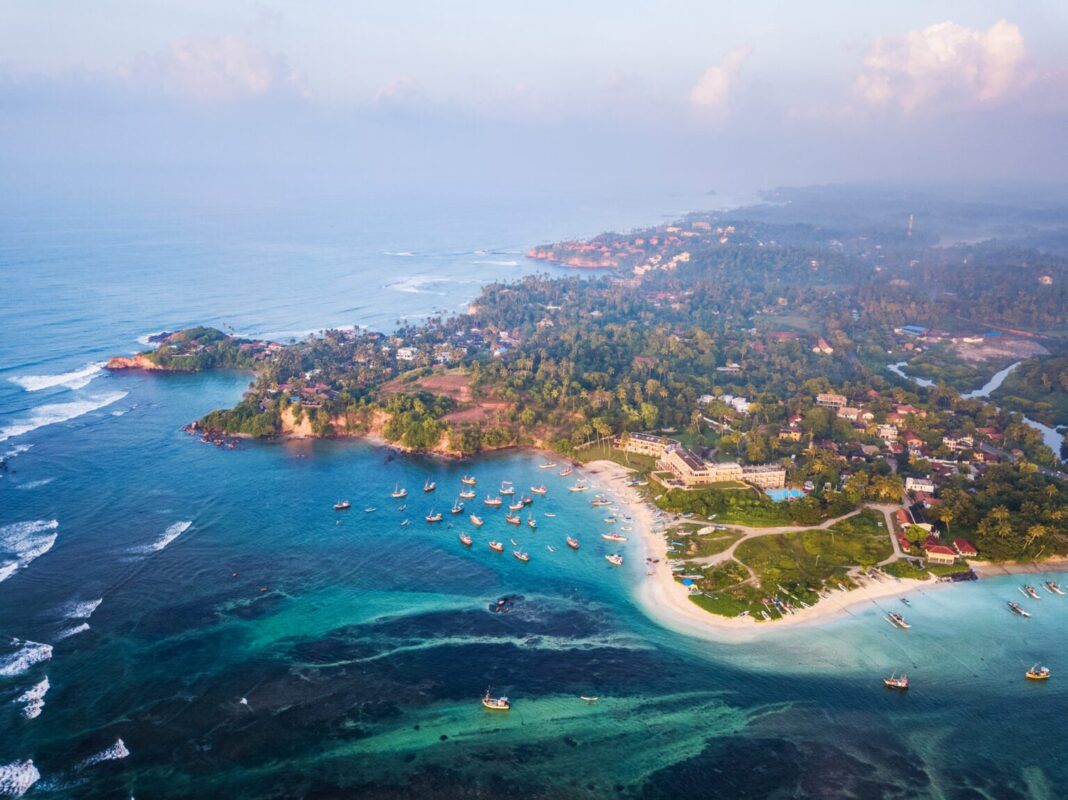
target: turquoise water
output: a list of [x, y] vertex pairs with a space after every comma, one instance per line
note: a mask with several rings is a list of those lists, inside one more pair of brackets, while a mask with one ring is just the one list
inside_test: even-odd
[[[829, 624], [735, 645], [685, 638], [650, 622], [631, 597], [642, 570], [632, 542], [622, 570], [605, 563], [602, 514], [532, 453], [507, 453], [463, 463], [402, 456], [354, 442], [244, 443], [233, 451], [204, 445], [179, 431], [185, 421], [239, 398], [248, 375], [156, 376], [96, 373], [90, 365], [109, 353], [131, 351], [144, 333], [201, 320], [255, 332], [312, 330], [325, 324], [390, 324], [397, 316], [463, 306], [485, 278], [526, 268], [472, 263], [513, 260], [527, 242], [575, 234], [575, 218], [588, 212], [593, 232], [612, 214], [592, 203], [553, 210], [486, 202], [458, 209], [413, 209], [403, 221], [368, 227], [365, 216], [206, 219], [122, 214], [53, 219], [6, 217], [2, 265], [17, 302], [0, 307], [8, 334], [0, 340], [0, 452], [11, 453], [0, 496], [0, 796], [28, 779], [27, 758], [41, 776], [26, 796], [59, 797], [882, 797], [1057, 797], [1068, 780], [1066, 737], [1059, 735], [1068, 688], [1062, 678], [1068, 598], [1023, 599], [1012, 577], [917, 593], [907, 610], [895, 599], [859, 608]], [[475, 473], [480, 496], [506, 478], [519, 490], [545, 482], [550, 494], [534, 501], [538, 531], [504, 525], [502, 512], [471, 506], [488, 519], [481, 532], [447, 515], [462, 474]], [[508, 715], [484, 712], [477, 699], [488, 686], [514, 699]], [[907, 670], [915, 687], [903, 696], [882, 689], [880, 677]], [[1050, 664], [1055, 677], [1043, 686], [1026, 682], [1022, 673], [1037, 660]], [[902, 609], [914, 627], [903, 633], [881, 619], [890, 608]], [[637, 210], [651, 219], [685, 204], [672, 198]], [[517, 598], [509, 615], [491, 614], [488, 606], [504, 594]], [[1015, 618], [1004, 607], [1009, 598], [1028, 604], [1033, 618]], [[410, 490], [405, 513], [388, 496], [398, 482]], [[510, 557], [512, 537], [532, 555], [527, 565]], [[447, 514], [440, 527], [421, 521], [431, 506]], [[493, 554], [484, 544], [491, 535], [506, 541], [505, 555]], [[419, 491], [428, 476], [440, 485], [432, 499]], [[461, 529], [476, 538], [470, 551], [456, 540]], [[579, 553], [563, 546], [568, 533], [584, 543]], [[339, 497], [353, 504], [345, 515], [331, 510]]]
[[765, 492], [774, 502], [782, 502], [788, 500], [800, 498], [805, 496], [804, 492], [798, 489], [790, 488], [782, 488], [780, 489], [766, 489]]

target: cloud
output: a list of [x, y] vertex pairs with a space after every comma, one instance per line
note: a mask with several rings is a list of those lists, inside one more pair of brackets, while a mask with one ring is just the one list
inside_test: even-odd
[[225, 102], [250, 99], [278, 93], [304, 94], [304, 75], [290, 67], [284, 55], [266, 53], [232, 36], [221, 37], [177, 39], [166, 52], [141, 54], [119, 73], [129, 84], [203, 102]]
[[854, 92], [865, 102], [874, 106], [897, 106], [908, 115], [923, 107], [938, 104], [955, 108], [992, 105], [1011, 97], [1030, 84], [1034, 77], [1019, 27], [1002, 19], [985, 31], [974, 30], [949, 21], [945, 21], [899, 36], [882, 37], [875, 40], [864, 60], [864, 68], [854, 81]]
[[690, 92], [690, 107], [709, 121], [720, 122], [729, 114], [733, 82], [740, 68], [751, 53], [751, 47], [739, 47], [729, 52], [719, 64], [710, 66]]

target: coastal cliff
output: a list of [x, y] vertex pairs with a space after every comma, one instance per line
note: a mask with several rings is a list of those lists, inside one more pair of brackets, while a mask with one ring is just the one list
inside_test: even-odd
[[106, 364], [106, 369], [111, 370], [123, 370], [134, 369], [145, 370], [166, 371], [168, 368], [161, 365], [152, 360], [145, 353], [132, 356], [118, 356], [110, 358]]

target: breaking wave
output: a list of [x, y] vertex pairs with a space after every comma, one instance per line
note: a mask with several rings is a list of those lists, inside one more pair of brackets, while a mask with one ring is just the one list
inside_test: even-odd
[[0, 527], [0, 554], [6, 555], [8, 560], [0, 566], [0, 581], [2, 581], [50, 550], [56, 541], [59, 524], [57, 520], [36, 520], [16, 523]]
[[515, 267], [519, 266], [519, 262], [514, 260], [476, 260], [471, 263], [477, 264], [510, 267]]
[[82, 623], [78, 625], [63, 631], [56, 635], [55, 639], [59, 641], [89, 630], [91, 629], [89, 623]]
[[389, 256], [398, 257], [410, 257], [414, 256], [414, 253], [407, 251], [386, 251], [382, 254]]
[[36, 664], [45, 662], [51, 659], [53, 649], [51, 645], [24, 640], [12, 639], [11, 644], [19, 648], [15, 653], [5, 656], [0, 656], [0, 676], [10, 677], [24, 673]]
[[41, 777], [32, 760], [17, 761], [6, 765], [0, 765], [0, 796], [15, 797], [20, 797], [34, 785]]
[[22, 490], [30, 490], [39, 488], [52, 482], [55, 478], [47, 478], [32, 481], [22, 484], [16, 485], [16, 488]]
[[76, 769], [80, 770], [99, 763], [106, 761], [123, 759], [130, 755], [129, 751], [120, 737], [114, 745], [86, 759], [78, 764]]
[[445, 291], [432, 291], [424, 288], [435, 284], [452, 282], [448, 279], [429, 277], [408, 277], [396, 281], [385, 286], [387, 288], [406, 293], [421, 294], [430, 294], [443, 296], [447, 294]]
[[154, 543], [144, 546], [135, 549], [135, 552], [147, 553], [156, 552], [163, 550], [183, 533], [191, 527], [193, 521], [180, 521], [173, 524], [166, 529]]
[[54, 375], [36, 375], [16, 376], [8, 379], [27, 391], [33, 392], [55, 387], [62, 387], [73, 390], [83, 388], [102, 372], [104, 367], [104, 362], [93, 362], [78, 370]]
[[27, 719], [33, 719], [39, 716], [44, 706], [44, 698], [50, 687], [49, 679], [46, 677], [29, 689], [17, 698], [14, 702], [24, 704], [23, 711], [23, 716]]
[[0, 442], [19, 436], [49, 425], [65, 422], [102, 408], [124, 398], [128, 393], [122, 391], [105, 394], [65, 403], [46, 404], [31, 410], [29, 416], [14, 422], [0, 429]]
[[97, 599], [85, 601], [73, 601], [63, 608], [61, 612], [66, 619], [89, 619], [102, 602], [102, 597]]

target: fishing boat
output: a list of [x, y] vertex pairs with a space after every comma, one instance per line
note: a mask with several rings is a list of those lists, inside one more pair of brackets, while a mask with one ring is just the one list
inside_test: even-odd
[[368, 506], [364, 508], [365, 513], [371, 513], [377, 510], [376, 507], [372, 506]]
[[595, 696], [580, 696], [580, 700], [589, 704], [598, 702], [599, 697]]
[[469, 534], [465, 533], [461, 533], [459, 536], [459, 540], [464, 546], [469, 547], [473, 544], [473, 539]]
[[883, 682], [887, 688], [899, 690], [907, 690], [909, 687], [909, 681], [907, 675], [896, 676], [896, 673], [889, 677], [884, 677]]
[[533, 497], [528, 495], [522, 498], [521, 502], [523, 506], [527, 506], [532, 505], [534, 501]]
[[405, 519], [400, 523], [402, 527], [406, 527], [410, 524], [410, 520], [409, 519]]
[[543, 515], [548, 518], [555, 518], [557, 515], [554, 513], [549, 513], [547, 512]]
[[543, 483], [541, 486], [535, 487], [530, 488], [531, 493], [539, 495], [543, 495], [547, 494], [547, 489]]
[[905, 605], [907, 606], [911, 606], [911, 602], [906, 598], [901, 598], [901, 602]]
[[397, 485], [391, 495], [393, 499], [402, 499], [406, 497], [408, 492], [406, 488], [400, 487]]
[[1050, 672], [1049, 668], [1036, 664], [1026, 672], [1026, 678], [1030, 680], [1047, 680], [1050, 676]]
[[1041, 598], [1033, 586], [1029, 585], [1025, 585], [1019, 589], [1025, 596], [1029, 596], [1033, 599], [1040, 600]]
[[1066, 592], [1061, 588], [1057, 582], [1048, 580], [1044, 584], [1049, 592], [1064, 596]]
[[473, 490], [464, 490], [459, 493], [459, 497], [463, 500], [469, 500], [475, 498], [476, 494]]
[[501, 496], [512, 496], [515, 494], [515, 490], [513, 486], [502, 483], [498, 491]]
[[510, 539], [509, 541], [513, 547], [519, 547], [518, 542], [514, 539]]
[[491, 696], [490, 690], [487, 689], [481, 701], [484, 708], [494, 711], [509, 711], [511, 706], [509, 699], [503, 696], [495, 698]]
[[550, 553], [554, 553], [556, 552], [556, 548], [551, 545], [547, 545], [547, 549]]
[[484, 502], [485, 505], [491, 507], [500, 507], [504, 501], [499, 497], [495, 498], [487, 496]]
[[525, 506], [521, 501], [515, 503], [509, 504], [508, 509], [513, 512], [520, 510]]
[[571, 492], [583, 492], [587, 491], [589, 487], [584, 482], [580, 481], [567, 488]]
[[579, 550], [580, 544], [578, 540], [572, 537], [566, 537], [566, 542], [569, 547], [574, 550]]
[[522, 521], [518, 515], [508, 514], [505, 518], [506, 522], [513, 525], [520, 525]]
[[604, 497], [598, 494], [591, 502], [591, 507], [602, 507], [610, 505], [611, 501]]
[[887, 620], [893, 625], [906, 630], [911, 627], [899, 613], [895, 612], [890, 612], [887, 616]]
[[503, 552], [504, 547], [502, 543], [495, 541], [491, 540], [488, 544], [491, 550], [499, 553]]
[[425, 520], [429, 523], [437, 523], [442, 521], [443, 515], [439, 512], [434, 512], [432, 511], [426, 515]]
[[539, 469], [554, 469], [559, 465], [555, 462], [546, 462], [539, 465]]
[[435, 491], [436, 487], [436, 482], [428, 480], [424, 484], [423, 489], [424, 493], [429, 493]]
[[458, 499], [454, 504], [451, 509], [451, 514], [456, 515], [461, 514], [464, 510], [464, 503]]
[[609, 554], [604, 557], [610, 564], [614, 566], [622, 566], [623, 562], [623, 556], [620, 554]]
[[571, 465], [562, 470], [559, 476], [564, 477], [570, 476], [573, 473], [574, 469]]
[[406, 509], [406, 504], [401, 504], [397, 509], [397, 511], [403, 513]]
[[531, 529], [536, 529], [537, 525], [537, 521], [533, 517], [528, 515], [527, 524]]
[[347, 510], [351, 508], [351, 503], [346, 500], [336, 502], [333, 507], [335, 511]]
[[1011, 611], [1017, 615], [1023, 617], [1030, 617], [1031, 614], [1025, 610], [1015, 601], [1008, 601], [1007, 604]]
[[513, 551], [513, 556], [518, 560], [525, 563], [530, 561], [530, 555], [523, 551], [519, 550]]
[[464, 475], [461, 479], [461, 484], [468, 486], [475, 486], [477, 482], [475, 476], [470, 476]]
[[619, 542], [627, 542], [627, 537], [621, 534], [617, 533], [605, 533], [601, 535], [602, 539], [606, 541]]
[[614, 517], [607, 517], [603, 519], [603, 522], [607, 524], [615, 524], [618, 520]]
[[476, 527], [480, 527], [484, 524], [484, 520], [476, 515], [472, 513], [469, 518], [472, 524], [476, 526]]

